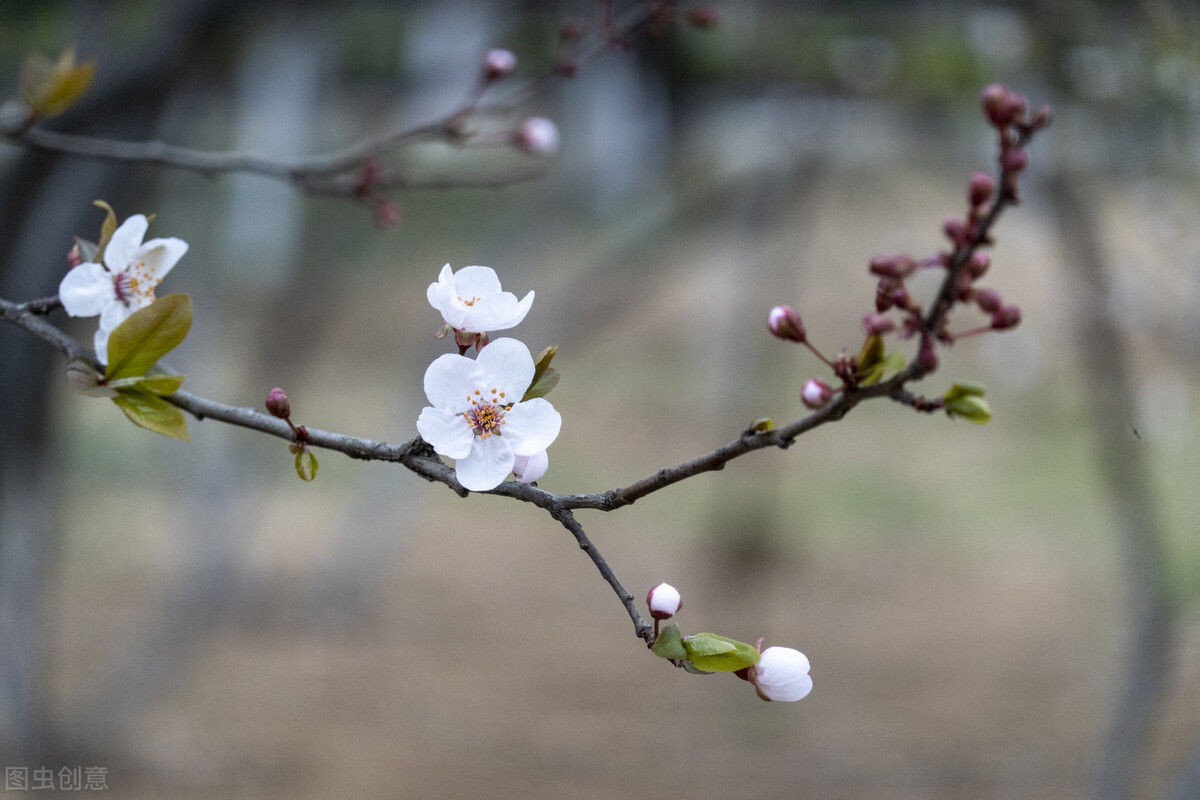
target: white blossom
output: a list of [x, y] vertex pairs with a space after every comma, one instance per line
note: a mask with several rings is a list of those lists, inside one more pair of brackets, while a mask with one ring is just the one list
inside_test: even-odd
[[65, 310], [71, 316], [83, 317], [99, 315], [99, 328], [95, 334], [94, 345], [99, 361], [107, 364], [107, 341], [110, 333], [134, 312], [153, 303], [155, 288], [186, 252], [189, 244], [177, 238], [159, 238], [142, 242], [148, 226], [147, 218], [140, 214], [129, 217], [114, 231], [103, 253], [103, 263], [85, 262], [71, 269], [60, 283], [59, 296]]
[[525, 344], [510, 338], [500, 338], [482, 349], [476, 359], [454, 354], [441, 355], [427, 369], [424, 379], [425, 392], [431, 405], [423, 409], [417, 422], [418, 432], [440, 455], [455, 459], [456, 478], [469, 491], [486, 491], [495, 488], [517, 467], [517, 457], [537, 457], [555, 440], [561, 427], [561, 416], [544, 397], [521, 401], [532, 380], [535, 368], [532, 356]]
[[511, 328], [520, 323], [530, 310], [534, 297], [532, 290], [519, 302], [514, 294], [502, 290], [500, 282], [494, 270], [485, 266], [467, 266], [455, 273], [447, 263], [439, 273], [438, 280], [427, 288], [427, 297], [431, 305], [442, 314], [444, 322], [454, 330], [480, 334]]

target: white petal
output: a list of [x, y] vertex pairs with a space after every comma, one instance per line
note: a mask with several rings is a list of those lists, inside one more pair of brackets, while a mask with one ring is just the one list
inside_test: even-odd
[[810, 668], [809, 660], [803, 653], [788, 647], [770, 647], [762, 652], [759, 664], [755, 668], [755, 684], [760, 694], [771, 700], [788, 702], [800, 700], [811, 692], [813, 685], [809, 672]]
[[548, 453], [544, 450], [530, 456], [516, 455], [512, 472], [517, 481], [529, 483], [536, 481], [542, 477], [548, 469]]
[[417, 428], [422, 438], [432, 446], [437, 453], [451, 458], [460, 459], [469, 455], [475, 437], [472, 428], [462, 416], [445, 410], [426, 406], [418, 417]]
[[519, 403], [505, 413], [503, 434], [516, 454], [529, 456], [546, 449], [556, 438], [561, 428], [561, 416], [545, 398], [536, 398], [528, 401]]
[[514, 295], [508, 292], [502, 292], [484, 298], [468, 309], [463, 322], [464, 329], [480, 332], [502, 330], [513, 327], [523, 320], [532, 305], [533, 292], [529, 293], [524, 300], [519, 303]]
[[175, 265], [187, 251], [190, 246], [184, 241], [174, 237], [154, 239], [145, 243], [140, 250], [139, 260], [145, 262], [149, 272], [154, 278], [161, 280]]
[[526, 346], [520, 341], [510, 338], [501, 338], [492, 341], [480, 351], [475, 362], [481, 370], [488, 389], [495, 388], [505, 393], [508, 400], [519, 401], [531, 383], [535, 368], [532, 356]]
[[470, 408], [469, 396], [475, 391], [491, 387], [484, 387], [485, 379], [484, 374], [476, 362], [469, 358], [456, 354], [446, 354], [436, 358], [427, 369], [424, 378], [424, 390], [432, 406], [455, 413], [462, 413]]
[[[134, 311], [139, 309], [128, 306], [124, 303], [117, 301], [105, 307], [100, 316], [99, 324], [101, 329], [111, 332], [128, 318]], [[144, 303], [138, 307], [143, 307], [149, 303]]]
[[427, 298], [431, 305], [442, 314], [444, 321], [453, 327], [460, 328], [462, 320], [466, 307], [458, 304], [462, 308], [457, 307], [453, 301], [455, 297], [453, 274], [448, 262], [442, 269], [436, 282], [430, 284], [427, 290]]
[[457, 296], [465, 300], [469, 300], [473, 298], [484, 298], [501, 292], [502, 288], [499, 278], [492, 268], [484, 266], [466, 266], [454, 275], [454, 286]]
[[515, 458], [504, 437], [492, 436], [487, 438], [475, 437], [469, 455], [456, 461], [456, 474], [459, 482], [470, 491], [488, 491], [499, 485], [512, 470]]
[[135, 262], [145, 234], [148, 227], [148, 220], [144, 215], [138, 214], [128, 218], [116, 229], [106, 246], [104, 254], [104, 262], [112, 272], [124, 272], [128, 265]]
[[116, 301], [115, 287], [112, 274], [101, 265], [93, 262], [85, 262], [68, 271], [59, 285], [59, 297], [68, 315], [78, 317], [96, 316], [100, 314], [106, 306]]
[[110, 333], [110, 331], [102, 327], [95, 332], [93, 346], [96, 352], [97, 358], [100, 364], [107, 365], [107, 344]]

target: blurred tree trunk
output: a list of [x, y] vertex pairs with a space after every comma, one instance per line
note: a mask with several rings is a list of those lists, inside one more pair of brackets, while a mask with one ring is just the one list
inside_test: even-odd
[[1154, 494], [1144, 447], [1136, 433], [1134, 380], [1127, 346], [1109, 310], [1111, 301], [1100, 233], [1086, 198], [1092, 196], [1078, 180], [1059, 171], [1049, 185], [1068, 267], [1073, 271], [1077, 297], [1075, 304], [1079, 351], [1097, 446], [1097, 466], [1106, 484], [1121, 545], [1122, 562], [1126, 573], [1126, 609], [1130, 632], [1115, 710], [1101, 753], [1092, 796], [1108, 800], [1133, 797], [1168, 684], [1175, 633], [1175, 610], [1170, 593], [1163, 535], [1155, 514]]
[[[58, 356], [23, 332], [6, 327], [0, 334], [0, 494], [0, 707], [0, 752], [10, 764], [42, 764], [58, 743], [46, 694], [47, 654], [46, 584], [53, 571], [59, 536], [57, 513], [59, 498], [51, 449], [50, 395]], [[119, 208], [128, 208], [135, 169], [28, 151], [17, 155], [0, 184], [0, 295], [19, 301], [54, 293], [66, 267], [65, 257], [74, 235], [97, 229], [101, 215], [90, 203], [102, 196]], [[106, 45], [103, 21], [111, 8], [101, 1], [69, 5], [75, 40], [88, 43], [81, 57], [101, 56], [96, 82], [75, 107], [49, 125], [57, 130], [113, 137], [143, 138], [152, 135], [169, 85], [205, 31], [232, 3], [227, 0], [195, 0], [164, 5], [148, 40], [136, 47]]]

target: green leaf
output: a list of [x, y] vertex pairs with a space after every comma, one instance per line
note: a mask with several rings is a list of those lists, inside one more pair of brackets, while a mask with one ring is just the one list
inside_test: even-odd
[[710, 633], [698, 633], [683, 639], [683, 645], [688, 654], [687, 660], [700, 670], [711, 672], [733, 672], [757, 664], [761, 656], [753, 645]]
[[956, 380], [943, 398], [948, 402], [960, 397], [969, 396], [974, 396], [981, 397], [985, 396], [985, 386], [981, 382], [966, 380]]
[[129, 420], [140, 427], [182, 441], [189, 441], [185, 417], [180, 410], [160, 397], [136, 390], [121, 391], [113, 400], [121, 409]]
[[975, 424], [985, 424], [990, 420], [992, 413], [990, 407], [984, 398], [976, 395], [963, 395], [946, 402], [945, 407], [949, 415], [953, 417], [961, 417]]
[[134, 390], [158, 396], [164, 396], [172, 394], [178, 391], [184, 381], [184, 376], [166, 375], [157, 375], [135, 376], [116, 379], [108, 382], [107, 387], [116, 390]]
[[686, 671], [692, 674], [705, 675], [714, 674], [711, 672], [699, 669], [691, 662], [687, 660], [683, 660], [682, 665], [685, 670]]
[[315, 456], [306, 446], [296, 453], [295, 465], [295, 469], [298, 475], [302, 480], [311, 481], [315, 479], [319, 465]]
[[560, 376], [558, 372], [549, 366], [557, 351], [557, 346], [551, 346], [544, 349], [535, 359], [535, 371], [529, 387], [522, 398], [522, 402], [547, 395], [558, 383]]
[[143, 376], [165, 354], [176, 347], [186, 336], [192, 323], [192, 304], [187, 294], [173, 294], [155, 300], [151, 305], [137, 311], [114, 329], [109, 337], [106, 379], [110, 382], [116, 379]]
[[651, 649], [654, 654], [666, 659], [679, 660], [686, 659], [687, 655], [678, 626], [673, 623], [661, 629]]
[[94, 62], [76, 65], [74, 48], [67, 48], [56, 63], [39, 54], [32, 54], [27, 57], [21, 68], [18, 87], [21, 95], [35, 117], [43, 119], [61, 114], [70, 107], [87, 88], [93, 79], [95, 68]]

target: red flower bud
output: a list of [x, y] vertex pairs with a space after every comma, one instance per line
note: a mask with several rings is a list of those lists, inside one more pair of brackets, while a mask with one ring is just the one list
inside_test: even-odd
[[1013, 147], [1004, 151], [1001, 156], [1001, 163], [1005, 170], [1011, 173], [1016, 173], [1025, 169], [1028, 164], [1028, 157], [1024, 149]]
[[969, 239], [969, 228], [965, 221], [959, 218], [948, 218], [943, 224], [943, 231], [948, 238], [957, 246], [964, 244]]
[[832, 399], [834, 392], [833, 388], [821, 379], [814, 378], [806, 381], [802, 388], [801, 397], [803, 404], [808, 408], [814, 410], [824, 407]]
[[986, 87], [983, 91], [981, 97], [983, 108], [990, 122], [997, 128], [1002, 128], [1008, 125], [1012, 120], [1009, 102], [1009, 91], [1000, 84], [993, 84]]
[[927, 373], [935, 371], [938, 366], [938, 358], [935, 349], [935, 343], [933, 337], [928, 334], [924, 334], [921, 339], [918, 350], [917, 361], [918, 365], [923, 371]]
[[985, 252], [975, 251], [971, 256], [964, 270], [970, 275], [972, 279], [977, 279], [987, 272], [990, 265], [990, 258]]
[[890, 318], [879, 313], [873, 313], [865, 316], [863, 320], [864, 328], [868, 336], [878, 334], [882, 335], [891, 331], [895, 328], [895, 322]]

